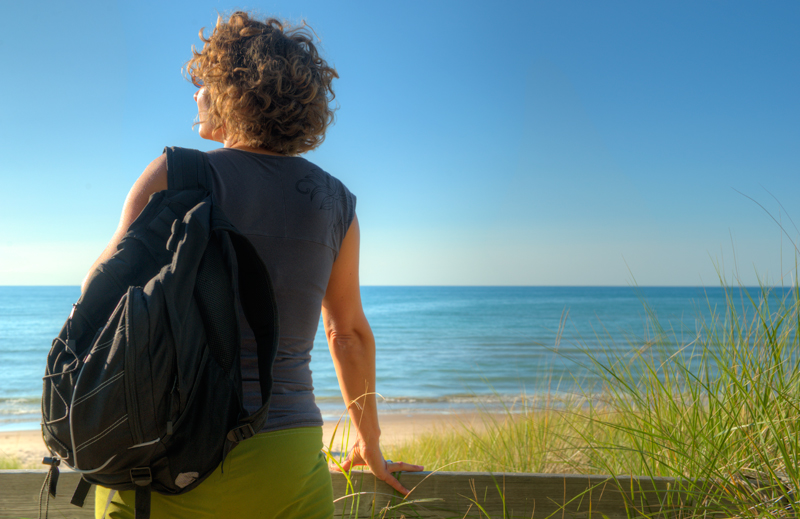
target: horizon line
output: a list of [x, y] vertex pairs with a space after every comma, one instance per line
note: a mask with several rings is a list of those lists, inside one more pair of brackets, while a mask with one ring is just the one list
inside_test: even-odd
[[[574, 285], [560, 284], [536, 285], [522, 284], [518, 285], [510, 284], [477, 284], [473, 285], [451, 284], [364, 284], [360, 287], [377, 288], [634, 288], [736, 288], [799, 288], [793, 284], [787, 285], [783, 284], [779, 285], [726, 285], [718, 284], [710, 286], [704, 285], [640, 285], [636, 284], [616, 285]], [[0, 285], [0, 288], [79, 288], [81, 285], [61, 284], [22, 284], [18, 285]]]

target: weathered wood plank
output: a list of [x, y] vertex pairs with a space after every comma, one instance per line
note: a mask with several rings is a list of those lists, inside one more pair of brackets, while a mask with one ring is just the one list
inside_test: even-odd
[[[40, 490], [47, 474], [47, 470], [0, 470], [0, 518], [37, 518], [39, 510], [39, 498]], [[94, 489], [91, 490], [83, 509], [70, 504], [70, 500], [80, 478], [78, 473], [63, 471], [60, 475], [58, 484], [57, 497], [50, 500], [48, 517], [62, 519], [80, 519], [93, 518]]]
[[666, 478], [619, 478], [615, 480], [607, 476], [560, 475], [548, 474], [501, 474], [450, 472], [434, 473], [403, 473], [400, 478], [406, 487], [414, 489], [405, 502], [394, 496], [389, 486], [376, 480], [370, 473], [353, 473], [351, 489], [346, 488], [346, 479], [341, 475], [334, 477], [334, 495], [340, 498], [337, 508], [337, 517], [352, 517], [358, 500], [359, 517], [368, 517], [374, 503], [376, 510], [395, 508], [397, 518], [401, 512], [407, 517], [466, 517], [519, 518], [600, 518], [619, 519], [646, 514], [652, 517], [662, 514], [668, 517], [676, 508], [670, 503], [679, 502], [674, 481]]
[[[404, 473], [399, 476], [404, 485], [414, 489], [407, 500], [402, 500], [388, 485], [376, 480], [369, 472], [353, 472], [348, 480], [342, 473], [332, 472], [337, 518], [356, 517], [370, 517], [374, 505], [377, 518], [387, 509], [386, 517], [430, 517], [443, 518], [486, 517], [481, 510], [493, 518], [564, 518], [587, 519], [597, 518], [620, 519], [643, 514], [668, 516], [675, 511], [673, 505], [666, 501], [679, 502], [674, 489], [675, 481], [665, 478], [619, 478], [615, 481], [606, 476], [557, 475], [547, 474], [499, 474], [452, 472], [426, 473]], [[37, 518], [39, 492], [46, 475], [44, 470], [0, 471], [0, 518]], [[50, 517], [83, 519], [93, 517], [94, 490], [90, 494], [83, 509], [71, 505], [69, 501], [79, 478], [75, 472], [62, 472], [59, 482], [59, 495], [50, 501]]]

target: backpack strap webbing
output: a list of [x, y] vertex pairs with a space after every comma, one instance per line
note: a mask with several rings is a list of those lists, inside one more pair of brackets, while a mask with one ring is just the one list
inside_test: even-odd
[[151, 488], [149, 485], [145, 486], [139, 486], [137, 485], [135, 489], [135, 519], [150, 519], [151, 515]]
[[70, 502], [73, 505], [80, 507], [84, 507], [85, 500], [91, 487], [91, 483], [82, 477], [79, 482], [75, 490], [72, 498]]
[[[256, 341], [259, 378], [262, 400], [262, 407], [268, 404], [268, 397], [271, 393], [273, 381], [272, 366], [277, 353], [280, 337], [278, 312], [275, 293], [269, 273], [253, 245], [243, 236], [231, 233], [230, 238], [236, 254], [238, 265], [238, 293], [247, 322], [253, 332]], [[264, 424], [251, 421], [254, 426], [258, 425], [257, 432]]]
[[211, 172], [206, 154], [197, 150], [175, 147], [167, 147], [163, 150], [167, 158], [168, 189], [188, 190], [195, 189], [201, 189], [211, 192]]
[[258, 368], [262, 402], [260, 409], [241, 421], [239, 426], [250, 425], [255, 432], [260, 431], [267, 419], [270, 398], [273, 382], [272, 366], [277, 353], [280, 335], [278, 310], [273, 286], [268, 272], [252, 244], [241, 235], [231, 234], [231, 241], [237, 255], [239, 275], [239, 296], [246, 319], [256, 338]]
[[150, 519], [151, 511], [151, 494], [152, 474], [149, 467], [138, 467], [140, 468], [131, 469], [130, 473], [132, 482], [135, 484], [135, 519]]

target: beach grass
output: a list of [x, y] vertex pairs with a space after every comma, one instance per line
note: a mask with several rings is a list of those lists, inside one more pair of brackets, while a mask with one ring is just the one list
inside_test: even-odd
[[20, 469], [25, 468], [18, 458], [8, 456], [4, 456], [0, 455], [0, 470], [16, 470]]
[[722, 308], [706, 308], [695, 330], [673, 330], [662, 327], [654, 310], [643, 300], [648, 316], [643, 336], [631, 336], [627, 349], [598, 337], [601, 347], [584, 347], [576, 362], [601, 382], [590, 391], [569, 395], [524, 395], [498, 413], [496, 409], [480, 409], [482, 424], [466, 423], [419, 436], [413, 441], [386, 448], [385, 456], [425, 465], [427, 469], [494, 472], [568, 473], [677, 478], [678, 483], [664, 499], [676, 517], [797, 517], [800, 507], [800, 310], [800, 291], [796, 285], [790, 290], [726, 288], [727, 304]]

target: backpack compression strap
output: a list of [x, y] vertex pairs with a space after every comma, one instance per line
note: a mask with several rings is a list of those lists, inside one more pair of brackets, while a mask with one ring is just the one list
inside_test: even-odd
[[212, 185], [210, 168], [206, 154], [197, 150], [177, 147], [167, 147], [163, 150], [167, 157], [168, 189], [186, 190], [199, 189], [211, 192]]

